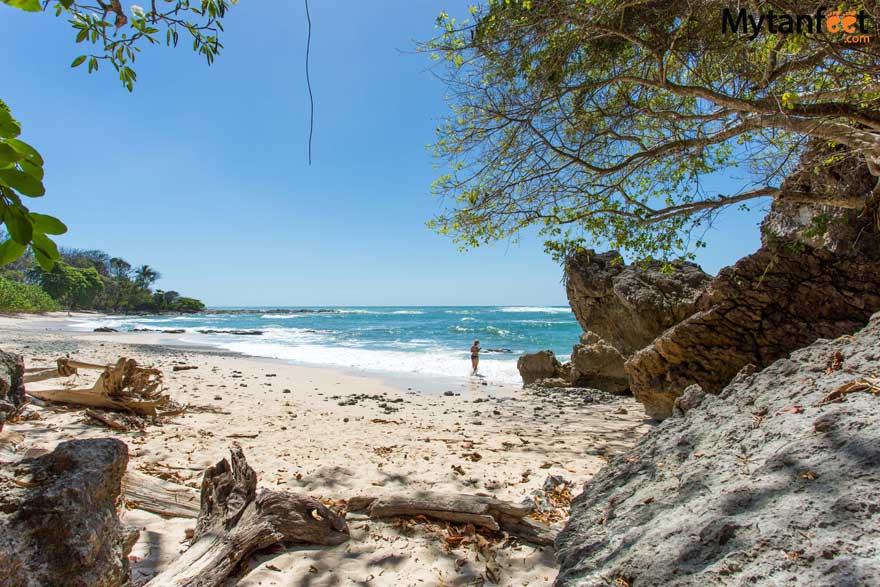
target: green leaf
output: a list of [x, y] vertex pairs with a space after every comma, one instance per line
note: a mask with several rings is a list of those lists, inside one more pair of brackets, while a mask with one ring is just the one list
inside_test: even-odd
[[48, 272], [52, 270], [54, 266], [54, 260], [50, 258], [38, 248], [32, 247], [36, 261], [43, 270]]
[[26, 11], [34, 12], [38, 12], [43, 11], [39, 0], [0, 0], [4, 3], [16, 8]]
[[56, 260], [60, 258], [60, 255], [56, 244], [44, 234], [34, 231], [31, 246], [35, 253], [39, 252], [48, 259], [54, 262]]
[[23, 171], [34, 178], [41, 181], [44, 175], [43, 172], [43, 167], [35, 165], [27, 161], [22, 161], [18, 163]]
[[18, 243], [11, 239], [10, 239], [0, 244], [0, 266], [5, 265], [14, 261], [20, 257], [25, 252], [26, 248], [25, 246]]
[[13, 240], [22, 245], [26, 245], [32, 240], [33, 232], [33, 228], [30, 220], [25, 210], [20, 207], [12, 206], [7, 209], [5, 216], [5, 223], [10, 235]]
[[75, 68], [84, 63], [86, 59], [86, 55], [81, 55], [72, 61], [70, 68]]
[[12, 138], [17, 136], [21, 133], [21, 128], [19, 124], [12, 116], [5, 104], [0, 101], [0, 137]]
[[30, 145], [18, 139], [8, 139], [6, 142], [14, 149], [21, 154], [24, 155], [27, 160], [37, 165], [42, 166], [44, 162], [39, 153]]
[[42, 233], [57, 235], [63, 234], [67, 232], [67, 228], [65, 224], [58, 219], [52, 216], [31, 212], [29, 215], [35, 230]]
[[0, 169], [0, 181], [13, 188], [25, 196], [38, 197], [45, 194], [45, 188], [40, 180], [22, 171], [15, 169]]
[[25, 157], [16, 151], [16, 150], [6, 143], [0, 142], [0, 163], [14, 163], [22, 160]]

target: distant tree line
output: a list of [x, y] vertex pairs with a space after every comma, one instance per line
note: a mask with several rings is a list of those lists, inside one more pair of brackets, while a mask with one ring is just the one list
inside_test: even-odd
[[[15, 261], [0, 268], [0, 311], [43, 311], [59, 308], [121, 312], [178, 312], [189, 313], [203, 311], [206, 307], [199, 299], [183, 296], [172, 290], [153, 289], [153, 285], [160, 277], [160, 273], [148, 265], [134, 267], [124, 259], [111, 256], [103, 251], [61, 247], [59, 261], [49, 270], [41, 268], [30, 251]], [[0, 244], [9, 238], [6, 234], [0, 234]]]

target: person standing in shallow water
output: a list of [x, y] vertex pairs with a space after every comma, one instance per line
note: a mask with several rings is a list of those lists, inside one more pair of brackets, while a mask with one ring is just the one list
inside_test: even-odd
[[477, 373], [479, 362], [479, 355], [480, 349], [479, 344], [480, 340], [475, 340], [471, 348], [470, 348], [472, 367], [472, 375], [477, 375]]

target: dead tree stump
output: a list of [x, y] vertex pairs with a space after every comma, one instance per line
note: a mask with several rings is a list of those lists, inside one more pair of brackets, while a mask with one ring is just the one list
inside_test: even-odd
[[340, 544], [349, 538], [349, 530], [344, 519], [313, 498], [288, 492], [265, 490], [257, 491], [256, 473], [247, 463], [241, 447], [235, 445], [231, 451], [231, 461], [224, 459], [206, 470], [202, 483], [200, 512], [191, 546], [180, 558], [149, 582], [146, 587], [211, 587], [221, 585], [241, 561], [257, 551], [281, 542], [291, 542], [324, 545]]

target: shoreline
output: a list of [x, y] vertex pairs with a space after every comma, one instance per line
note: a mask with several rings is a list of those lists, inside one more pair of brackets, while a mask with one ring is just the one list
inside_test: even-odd
[[[155, 475], [198, 488], [203, 468], [227, 456], [232, 443], [240, 443], [259, 478], [259, 487], [303, 492], [321, 499], [347, 499], [357, 495], [429, 490], [456, 493], [486, 493], [518, 503], [541, 487], [548, 475], [560, 475], [574, 484], [575, 494], [614, 455], [629, 448], [650, 426], [639, 404], [627, 397], [608, 403], [589, 403], [577, 395], [534, 392], [513, 387], [469, 386], [445, 395], [398, 387], [378, 378], [349, 374], [336, 369], [296, 365], [277, 359], [252, 357], [208, 347], [170, 345], [154, 333], [97, 333], [52, 329], [58, 319], [0, 317], [1, 348], [24, 355], [26, 366], [47, 366], [64, 354], [88, 362], [108, 363], [123, 355], [164, 370], [167, 391], [176, 402], [189, 404], [189, 411], [138, 432], [115, 432], [97, 424], [76, 407], [31, 405], [38, 418], [8, 425], [3, 429], [23, 436], [18, 450], [52, 447], [70, 438], [118, 437], [129, 445], [129, 470]], [[373, 521], [369, 525], [352, 521], [352, 540], [338, 547], [297, 549], [257, 556], [238, 585], [347, 584], [375, 577], [373, 585], [463, 584], [480, 576], [480, 562], [471, 553], [448, 549], [436, 537]], [[123, 522], [142, 529], [131, 558], [136, 585], [155, 575], [177, 557], [192, 519], [168, 518], [133, 509], [125, 511]], [[550, 585], [557, 572], [551, 549], [524, 545], [498, 550], [498, 561], [505, 570], [500, 585]], [[58, 387], [61, 380], [31, 384], [45, 388]], [[172, 366], [183, 363], [198, 369], [174, 372]], [[88, 375], [82, 374], [76, 385], [90, 385]]]
[[[404, 391], [416, 391], [429, 394], [440, 394], [450, 391], [458, 393], [465, 389], [473, 390], [479, 387], [513, 390], [522, 389], [522, 383], [464, 376], [448, 376], [411, 372], [399, 372], [339, 365], [306, 362], [270, 356], [252, 354], [223, 347], [220, 342], [186, 340], [181, 337], [192, 336], [193, 332], [174, 334], [157, 331], [122, 331], [111, 333], [92, 332], [87, 330], [77, 330], [72, 323], [78, 319], [93, 319], [97, 317], [109, 317], [118, 315], [104, 312], [70, 312], [59, 311], [40, 314], [28, 314], [0, 315], [0, 331], [5, 325], [4, 319], [24, 320], [25, 330], [37, 330], [44, 329], [54, 332], [65, 332], [77, 335], [86, 335], [109, 342], [122, 342], [128, 344], [158, 345], [181, 350], [194, 350], [224, 354], [312, 369], [327, 370], [352, 376], [378, 380]], [[462, 359], [463, 372], [469, 371], [469, 359]]]

